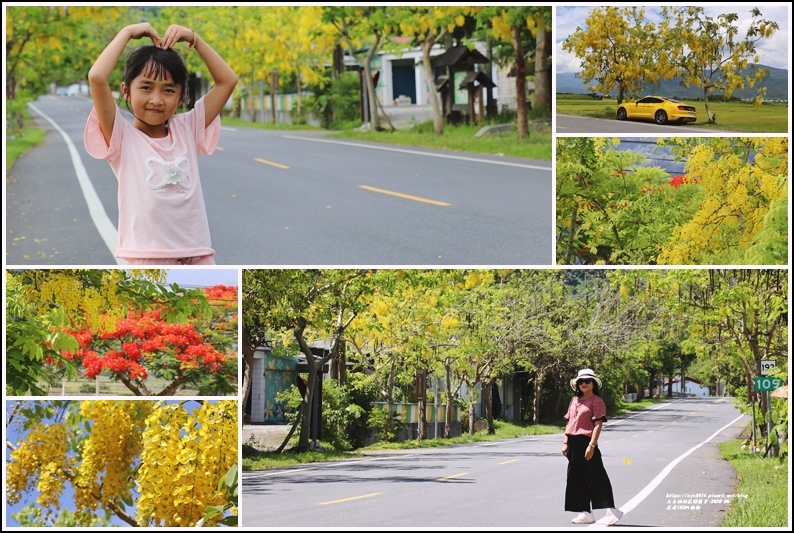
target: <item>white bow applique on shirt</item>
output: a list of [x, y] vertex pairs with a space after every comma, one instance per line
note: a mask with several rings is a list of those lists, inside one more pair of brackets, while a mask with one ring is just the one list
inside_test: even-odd
[[187, 159], [183, 156], [171, 162], [167, 162], [161, 159], [153, 157], [147, 158], [145, 162], [146, 167], [149, 171], [146, 177], [146, 182], [148, 187], [154, 190], [158, 190], [170, 185], [175, 185], [184, 190], [190, 189], [189, 164]]

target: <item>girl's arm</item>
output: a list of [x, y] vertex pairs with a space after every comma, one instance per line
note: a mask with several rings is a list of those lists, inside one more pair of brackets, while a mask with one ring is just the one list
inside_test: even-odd
[[162, 48], [167, 48], [181, 41], [187, 42], [195, 49], [206, 65], [215, 84], [204, 97], [205, 117], [205, 127], [209, 126], [212, 122], [221, 112], [224, 106], [230, 97], [239, 80], [231, 68], [213, 48], [202, 40], [200, 36], [191, 29], [176, 25], [171, 25], [164, 34], [160, 44]]
[[159, 35], [148, 22], [131, 25], [123, 28], [103, 51], [92, 66], [88, 74], [88, 80], [100, 127], [106, 142], [109, 146], [115, 118], [115, 103], [109, 83], [109, 79], [129, 39], [138, 39], [146, 36], [150, 37], [155, 45], [159, 45]]
[[594, 428], [587, 448], [586, 449], [585, 456], [586, 460], [589, 460], [593, 457], [595, 448], [598, 442], [602, 428], [603, 420], [600, 419], [594, 422]]

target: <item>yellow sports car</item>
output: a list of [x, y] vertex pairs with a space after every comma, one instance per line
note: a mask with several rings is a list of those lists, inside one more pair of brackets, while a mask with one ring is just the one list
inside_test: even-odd
[[696, 108], [682, 103], [672, 99], [658, 96], [648, 96], [632, 103], [623, 103], [619, 105], [616, 114], [618, 120], [634, 119], [645, 120], [652, 120], [661, 125], [671, 122], [677, 122], [684, 123], [697, 121]]

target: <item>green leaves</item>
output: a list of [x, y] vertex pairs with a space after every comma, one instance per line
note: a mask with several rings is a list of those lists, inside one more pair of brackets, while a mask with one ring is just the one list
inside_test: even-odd
[[[238, 503], [238, 486], [239, 482], [238, 475], [238, 465], [235, 464], [218, 480], [217, 491], [225, 494], [227, 500], [225, 504], [221, 505], [207, 506], [204, 517], [196, 523], [196, 527], [201, 527], [206, 523], [216, 517], [225, 513], [233, 508], [237, 509]], [[230, 514], [218, 521], [218, 524], [233, 527], [238, 526], [238, 516]]]

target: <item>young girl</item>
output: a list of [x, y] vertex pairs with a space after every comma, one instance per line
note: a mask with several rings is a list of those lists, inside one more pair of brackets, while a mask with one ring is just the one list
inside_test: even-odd
[[[215, 264], [206, 211], [199, 176], [197, 155], [212, 154], [217, 144], [220, 132], [220, 113], [237, 83], [237, 77], [225, 61], [192, 29], [176, 25], [170, 25], [161, 38], [149, 22], [124, 27], [100, 55], [90, 70], [88, 78], [94, 104], [85, 129], [84, 144], [90, 156], [108, 161], [119, 183], [118, 199], [119, 215], [116, 256], [136, 265]], [[190, 112], [174, 115], [186, 98], [188, 73], [181, 56], [170, 47], [185, 41], [203, 60], [215, 82], [213, 88], [198, 101]], [[124, 119], [112, 96], [109, 78], [128, 41], [149, 36], [154, 46], [140, 46], [129, 55], [120, 93], [134, 119], [132, 123]]]
[[615, 507], [612, 487], [602, 461], [601, 453], [597, 446], [603, 423], [607, 420], [605, 402], [600, 398], [599, 393], [602, 383], [591, 369], [583, 369], [569, 383], [575, 392], [565, 416], [567, 420], [562, 448], [562, 453], [568, 460], [567, 481], [565, 499], [565, 510], [580, 513], [571, 521], [576, 524], [591, 524], [595, 522], [591, 509], [607, 508], [605, 517], [597, 523], [603, 525], [615, 525], [624, 514]]

